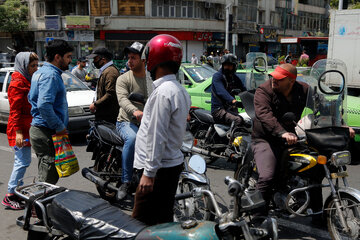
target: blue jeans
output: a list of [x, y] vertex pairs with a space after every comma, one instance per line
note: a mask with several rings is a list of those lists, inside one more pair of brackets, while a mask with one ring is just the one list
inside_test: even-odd
[[[24, 177], [26, 170], [26, 168], [30, 165], [31, 161], [31, 148], [30, 146], [26, 146], [24, 147], [23, 147], [17, 151], [15, 151], [14, 164], [13, 168], [8, 184], [8, 193], [14, 193], [14, 191], [18, 183], [18, 181]], [[20, 186], [24, 183], [21, 181]]]
[[137, 135], [138, 128], [136, 125], [130, 122], [116, 122], [116, 128], [120, 136], [124, 142], [124, 144], [122, 154], [122, 181], [123, 183], [127, 182], [131, 182], [133, 170], [134, 155], [135, 147], [136, 133]]

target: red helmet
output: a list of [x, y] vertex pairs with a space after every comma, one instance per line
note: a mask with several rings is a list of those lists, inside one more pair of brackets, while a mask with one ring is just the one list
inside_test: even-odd
[[180, 67], [181, 62], [182, 58], [182, 45], [178, 39], [170, 35], [165, 34], [161, 34], [154, 37], [148, 42], [145, 48], [144, 52], [147, 65], [147, 70], [151, 72], [160, 64], [168, 62], [174, 62]]

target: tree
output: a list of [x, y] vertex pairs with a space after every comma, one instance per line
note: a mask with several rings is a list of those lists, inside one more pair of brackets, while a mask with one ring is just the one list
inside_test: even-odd
[[0, 6], [0, 31], [5, 32], [13, 33], [20, 32], [27, 29], [28, 25], [27, 21], [28, 11], [28, 7], [19, 0], [5, 0]]

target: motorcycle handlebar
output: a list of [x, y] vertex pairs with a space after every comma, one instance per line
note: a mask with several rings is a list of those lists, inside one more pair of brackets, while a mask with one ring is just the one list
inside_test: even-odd
[[176, 194], [175, 196], [175, 200], [181, 200], [193, 197], [193, 196], [192, 192], [185, 192], [187, 193]]

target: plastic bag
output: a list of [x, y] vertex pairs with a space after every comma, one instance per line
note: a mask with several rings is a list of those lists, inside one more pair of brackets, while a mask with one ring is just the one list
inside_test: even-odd
[[52, 138], [54, 144], [55, 152], [55, 164], [59, 177], [66, 177], [71, 175], [75, 173], [79, 170], [79, 166], [78, 161], [73, 151], [69, 138], [67, 134], [63, 134], [65, 135], [53, 135]]

